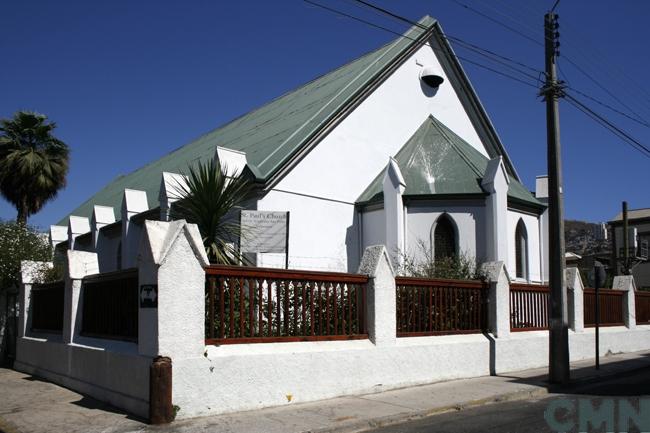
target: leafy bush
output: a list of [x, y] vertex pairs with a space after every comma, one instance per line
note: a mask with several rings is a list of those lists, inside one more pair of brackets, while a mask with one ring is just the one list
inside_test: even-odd
[[428, 278], [440, 278], [462, 280], [485, 280], [486, 276], [474, 258], [463, 252], [457, 255], [436, 260], [435, 261], [431, 250], [423, 240], [418, 241], [417, 253], [412, 255], [402, 254], [402, 263], [397, 271], [398, 275], [404, 276]]
[[[48, 239], [46, 235], [37, 231], [34, 227], [24, 225], [13, 222], [0, 222], [0, 290], [7, 290], [8, 288], [17, 286], [20, 282], [20, 268], [22, 260], [44, 261], [47, 262], [52, 260], [52, 250]], [[54, 271], [47, 270], [43, 266], [41, 279], [52, 279]]]

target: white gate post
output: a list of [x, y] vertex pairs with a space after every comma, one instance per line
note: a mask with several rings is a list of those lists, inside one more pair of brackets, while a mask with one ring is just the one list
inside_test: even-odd
[[368, 275], [366, 316], [367, 320], [367, 326], [370, 340], [377, 346], [394, 346], [396, 342], [396, 291], [395, 276], [388, 253], [383, 245], [366, 247], [357, 273]]
[[197, 226], [193, 224], [188, 224], [183, 220], [168, 222], [146, 220], [144, 226], [138, 258], [139, 292], [140, 305], [139, 310], [139, 354], [149, 356], [163, 356], [178, 359], [197, 357], [203, 354], [205, 346], [205, 267], [209, 264]]
[[482, 271], [485, 273], [490, 286], [488, 298], [488, 321], [489, 327], [493, 335], [498, 338], [506, 338], [510, 336], [510, 284], [508, 275], [504, 263], [500, 261], [494, 262], [487, 262], [482, 265]]
[[623, 318], [625, 325], [628, 329], [636, 329], [635, 296], [636, 288], [634, 279], [632, 275], [625, 275], [623, 276], [615, 276], [613, 283], [613, 290], [624, 291], [623, 302]]
[[584, 332], [584, 288], [579, 270], [573, 267], [565, 269], [565, 278], [567, 286], [568, 296], [568, 304], [569, 326], [575, 332]]

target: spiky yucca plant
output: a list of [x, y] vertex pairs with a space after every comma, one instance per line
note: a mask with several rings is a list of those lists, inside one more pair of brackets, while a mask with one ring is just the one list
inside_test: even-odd
[[205, 163], [200, 162], [187, 170], [185, 183], [178, 183], [176, 190], [179, 200], [174, 203], [171, 210], [171, 219], [184, 219], [190, 223], [196, 223], [201, 234], [205, 249], [210, 262], [220, 264], [239, 264], [232, 244], [241, 237], [241, 228], [237, 218], [236, 211], [241, 209], [244, 202], [251, 197], [253, 186], [251, 181], [240, 174], [236, 176], [230, 176], [227, 167], [223, 167], [217, 162], [211, 160]]
[[69, 150], [66, 144], [51, 134], [57, 125], [53, 122], [47, 122], [47, 116], [31, 112], [19, 111], [14, 114], [13, 119], [0, 119], [0, 192], [6, 200], [13, 204], [17, 210], [16, 222], [25, 225], [29, 216], [39, 211], [46, 202], [54, 198], [60, 189], [65, 186], [68, 169]]

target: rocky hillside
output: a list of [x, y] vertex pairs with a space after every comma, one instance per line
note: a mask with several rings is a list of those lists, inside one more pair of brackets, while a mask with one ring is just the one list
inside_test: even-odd
[[611, 250], [610, 242], [604, 239], [602, 232], [601, 225], [597, 223], [592, 223], [583, 221], [565, 220], [565, 239], [566, 251], [575, 253], [582, 256], [607, 252]]

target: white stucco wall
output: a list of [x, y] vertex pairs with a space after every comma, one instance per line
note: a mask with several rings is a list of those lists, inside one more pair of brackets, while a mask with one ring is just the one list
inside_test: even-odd
[[[275, 192], [270, 193], [259, 201], [258, 210], [292, 211], [290, 239], [302, 239], [299, 244], [291, 243], [291, 267], [344, 270], [353, 269], [358, 265], [358, 256], [354, 263], [348, 264], [345, 230], [354, 219], [355, 208], [351, 205], [386, 165], [390, 156], [394, 156], [428, 116], [432, 114], [483, 154], [488, 155], [476, 132], [441, 67], [431, 47], [423, 46], [414, 54], [316, 146], [293, 170], [274, 187]], [[445, 79], [435, 96], [427, 96], [423, 90], [419, 78], [421, 68], [420, 64], [436, 66]], [[281, 255], [275, 257], [263, 256], [258, 264], [266, 266], [283, 266], [283, 259]], [[341, 201], [349, 204], [323, 202], [307, 197], [277, 192], [278, 190]], [[352, 249], [359, 251], [358, 242]], [[301, 222], [306, 217], [312, 221]]]
[[329, 342], [287, 343], [222, 346], [209, 346], [205, 357], [174, 361], [174, 404], [181, 408], [178, 415], [182, 418], [292, 404], [354, 394], [378, 392], [393, 388], [459, 378], [489, 375], [489, 342], [483, 335], [463, 335], [398, 339], [396, 346], [379, 348], [368, 340]]
[[151, 358], [138, 356], [136, 344], [94, 339], [81, 339], [78, 343], [63, 344], [60, 337], [22, 337], [17, 340], [17, 357], [13, 367], [18, 371], [39, 376], [54, 382], [107, 402], [143, 417], [148, 417], [149, 403], [149, 369]]
[[119, 269], [118, 262], [118, 251], [120, 247], [122, 236], [120, 228], [118, 228], [111, 230], [100, 230], [98, 236], [96, 250], [100, 272], [111, 272]]
[[376, 245], [384, 245], [386, 232], [385, 227], [385, 214], [383, 209], [374, 209], [376, 210], [366, 211], [362, 213], [362, 246], [361, 250], [365, 250], [366, 247]]
[[443, 213], [447, 213], [456, 225], [458, 232], [458, 242], [459, 252], [466, 254], [471, 258], [476, 258], [478, 262], [483, 261], [485, 256], [485, 208], [475, 203], [459, 203], [452, 206], [436, 204], [434, 201], [427, 204], [419, 204], [411, 203], [407, 208], [407, 254], [416, 258], [421, 258], [418, 242], [423, 241], [431, 248], [432, 230], [433, 224]]
[[[258, 210], [277, 211], [290, 211], [289, 236], [289, 267], [293, 269], [300, 269], [334, 271], [355, 271], [359, 260], [359, 249], [356, 217], [357, 213], [354, 208], [354, 204], [337, 202], [276, 191], [272, 191], [258, 202]], [[257, 266], [283, 268], [285, 265], [285, 254], [257, 254]], [[348, 258], [354, 268], [348, 269]]]
[[[513, 332], [508, 339], [495, 339], [495, 366], [497, 374], [547, 366], [549, 357], [548, 350], [549, 337], [547, 331], [535, 331], [531, 332]], [[608, 354], [627, 353], [648, 350], [650, 339], [650, 325], [644, 325], [632, 330], [622, 327], [600, 327], [600, 353], [602, 357]], [[595, 328], [587, 328], [582, 332], [574, 332], [569, 329], [569, 348], [571, 362], [595, 358]]]
[[540, 237], [539, 217], [510, 209], [508, 211], [508, 257], [506, 264], [510, 277], [515, 279], [516, 273], [515, 240], [515, 234], [518, 222], [521, 218], [527, 231], [528, 261], [528, 280], [532, 282], [542, 282], [541, 265], [542, 267], [539, 235]]

